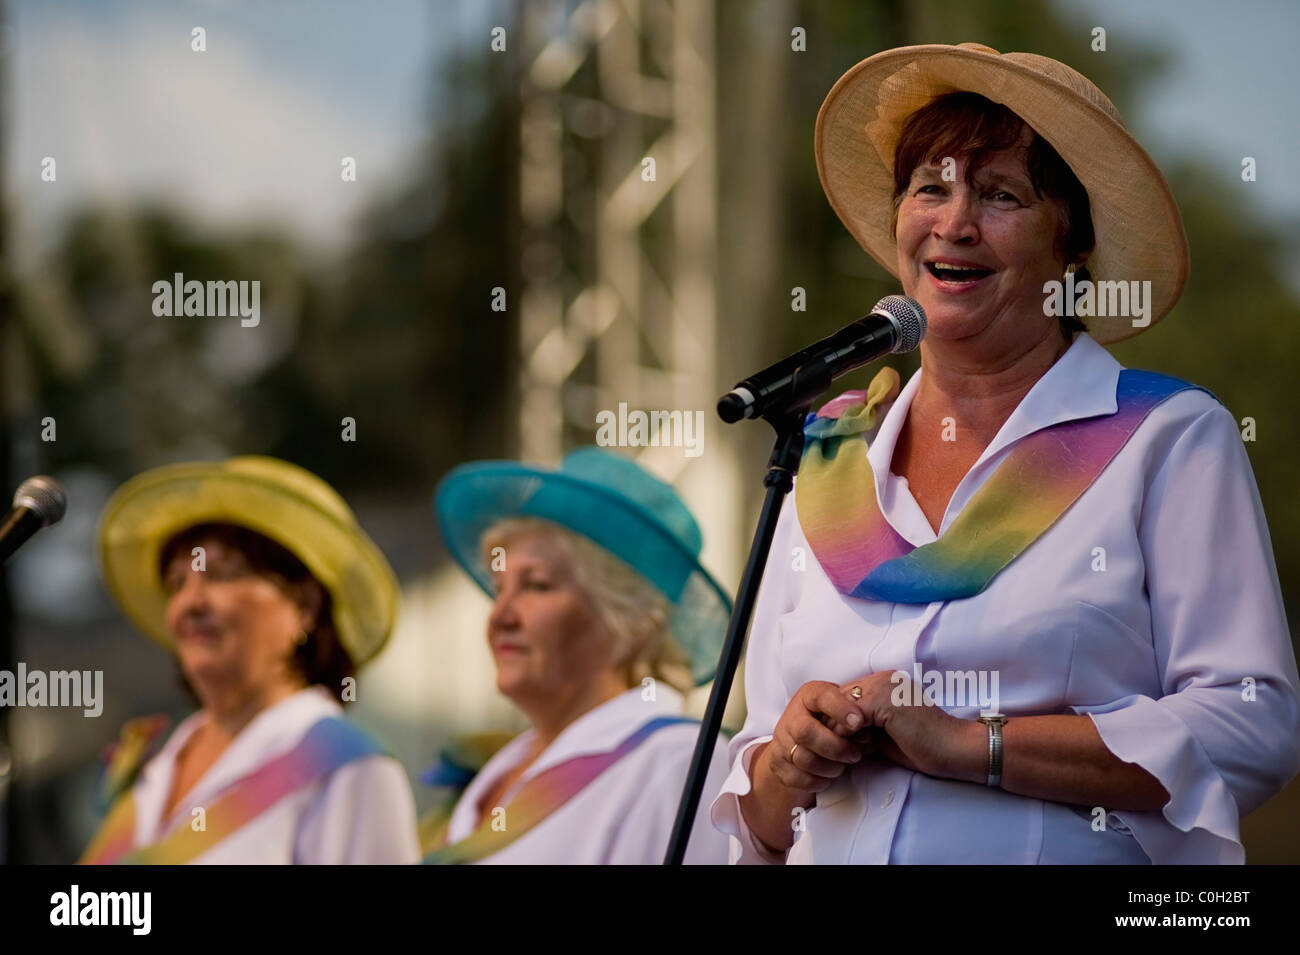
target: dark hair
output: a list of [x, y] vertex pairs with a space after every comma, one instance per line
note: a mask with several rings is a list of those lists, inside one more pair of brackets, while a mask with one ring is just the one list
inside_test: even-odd
[[[898, 208], [908, 188], [913, 170], [938, 157], [966, 155], [966, 182], [973, 186], [973, 178], [990, 153], [1015, 147], [1020, 141], [1028, 124], [1007, 108], [976, 93], [961, 91], [939, 96], [910, 115], [904, 123], [895, 147], [893, 214], [890, 234], [896, 233]], [[1046, 140], [1031, 129], [1032, 138], [1026, 154], [1026, 167], [1031, 184], [1037, 197], [1057, 200], [1062, 211], [1054, 252], [1067, 264], [1081, 265], [1096, 244], [1088, 194], [1069, 166]], [[1077, 318], [1063, 315], [1059, 319], [1063, 335], [1068, 339], [1086, 328]]]
[[[356, 666], [340, 641], [333, 621], [332, 598], [329, 591], [292, 552], [268, 537], [242, 526], [225, 523], [207, 523], [192, 526], [170, 538], [161, 549], [158, 568], [161, 579], [176, 556], [188, 554], [204, 540], [216, 540], [240, 553], [253, 573], [271, 580], [296, 602], [301, 603], [303, 588], [315, 587], [319, 590], [320, 604], [314, 626], [303, 643], [295, 648], [293, 662], [309, 685], [322, 685], [339, 699], [344, 679], [355, 676]], [[187, 690], [194, 696], [192, 689], [182, 677]]]

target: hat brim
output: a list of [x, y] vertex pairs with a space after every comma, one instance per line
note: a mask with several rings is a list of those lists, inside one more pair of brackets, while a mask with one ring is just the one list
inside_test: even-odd
[[668, 600], [672, 608], [671, 628], [675, 640], [686, 654], [697, 686], [709, 681], [714, 674], [731, 611], [731, 599], [688, 549], [644, 507], [608, 488], [562, 472], [538, 469], [512, 461], [487, 461], [459, 466], [443, 478], [434, 494], [434, 512], [449, 553], [486, 594], [492, 595], [492, 576], [480, 550], [483, 533], [500, 520], [529, 517], [546, 520], [583, 535], [646, 577]]
[[1136, 335], [1166, 316], [1180, 296], [1188, 278], [1191, 258], [1181, 216], [1166, 179], [1144, 149], [1103, 106], [1029, 64], [1055, 63], [1032, 54], [1004, 54], [948, 45], [919, 45], [881, 52], [855, 65], [835, 83], [817, 114], [815, 152], [819, 176], [831, 206], [860, 245], [893, 276], [899, 275], [897, 246], [890, 228], [893, 197], [893, 147], [904, 119], [937, 96], [956, 91], [972, 91], [1009, 108], [1057, 150], [1088, 192], [1097, 243], [1087, 265], [1094, 281], [1151, 281], [1148, 324], [1134, 325], [1132, 316], [1092, 316], [1085, 318], [1091, 335], [1100, 342], [1113, 342]]
[[199, 524], [216, 522], [239, 525], [266, 536], [291, 551], [329, 591], [333, 604], [333, 621], [343, 647], [357, 666], [364, 664], [382, 648], [392, 630], [399, 602], [399, 589], [390, 565], [368, 536], [357, 527], [322, 509], [315, 502], [268, 476], [229, 470], [221, 463], [185, 463], [153, 469], [126, 482], [107, 503], [100, 521], [97, 546], [106, 586], [127, 617], [142, 632], [171, 651], [175, 640], [165, 622], [166, 597], [158, 569], [162, 546], [177, 533]]

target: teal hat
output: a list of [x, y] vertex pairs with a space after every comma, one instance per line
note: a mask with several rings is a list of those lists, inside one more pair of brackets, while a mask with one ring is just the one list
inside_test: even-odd
[[674, 638], [689, 657], [696, 686], [713, 677], [731, 611], [731, 600], [698, 560], [703, 541], [698, 524], [675, 490], [630, 460], [596, 447], [581, 447], [566, 455], [558, 471], [537, 468], [510, 461], [481, 461], [458, 466], [444, 477], [434, 494], [434, 512], [452, 557], [491, 596], [491, 572], [483, 561], [479, 545], [484, 532], [500, 520], [527, 517], [550, 521], [588, 538], [641, 574], [668, 599], [672, 609], [671, 627]]

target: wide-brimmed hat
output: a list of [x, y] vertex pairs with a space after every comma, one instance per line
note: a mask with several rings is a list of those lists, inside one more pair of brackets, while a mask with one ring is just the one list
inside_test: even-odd
[[[1126, 130], [1113, 104], [1090, 80], [1068, 66], [1044, 56], [1016, 52], [1004, 54], [977, 43], [956, 45], [919, 45], [883, 51], [858, 63], [836, 81], [820, 108], [815, 129], [815, 153], [820, 179], [832, 207], [861, 246], [892, 275], [898, 276], [897, 246], [891, 231], [894, 186], [893, 165], [895, 146], [906, 118], [941, 94], [972, 91], [1009, 108], [1053, 147], [1072, 170], [1088, 192], [1096, 243], [1087, 265], [1093, 281], [1151, 281], [1150, 326], [1170, 311], [1180, 296], [1189, 274], [1189, 251], [1180, 213], [1168, 183], [1148, 154]], [[1143, 332], [1126, 316], [1091, 316], [1086, 319], [1090, 335], [1100, 342], [1116, 341]]]
[[487, 594], [492, 595], [492, 575], [481, 554], [481, 535], [494, 524], [504, 519], [530, 517], [552, 522], [588, 538], [645, 577], [670, 602], [672, 635], [689, 659], [697, 686], [712, 678], [730, 615], [730, 598], [699, 562], [703, 539], [696, 520], [674, 489], [628, 459], [592, 446], [570, 451], [557, 470], [542, 469], [511, 461], [482, 461], [459, 466], [442, 479], [433, 497], [436, 517], [450, 554]]
[[395, 621], [399, 596], [397, 580], [387, 560], [361, 528], [343, 499], [321, 478], [284, 460], [261, 456], [241, 456], [218, 462], [181, 463], [152, 469], [127, 481], [106, 504], [98, 529], [97, 549], [107, 587], [126, 615], [144, 633], [170, 649], [174, 639], [163, 620], [167, 601], [158, 563], [164, 544], [178, 533], [199, 524], [226, 523], [245, 527], [273, 540], [293, 553], [329, 592], [333, 603], [332, 616], [341, 644], [357, 667], [373, 657], [388, 639]]

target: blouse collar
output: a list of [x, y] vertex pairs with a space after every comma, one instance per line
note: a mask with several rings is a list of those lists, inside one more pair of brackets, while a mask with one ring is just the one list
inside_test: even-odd
[[143, 770], [135, 795], [139, 831], [145, 842], [153, 841], [165, 833], [190, 807], [206, 805], [226, 787], [297, 744], [310, 727], [323, 718], [342, 715], [342, 707], [323, 687], [313, 686], [301, 690], [258, 713], [239, 733], [178, 805], [171, 817], [164, 819], [163, 814], [175, 777], [177, 759], [183, 747], [207, 717], [202, 711], [193, 714], [180, 724], [159, 753]]
[[[575, 757], [612, 751], [639, 728], [659, 716], [681, 716], [683, 695], [658, 680], [651, 690], [638, 685], [588, 711], [567, 726], [503, 796], [503, 805], [528, 780], [553, 767]], [[467, 802], [474, 802], [483, 791], [504, 773], [525, 759], [535, 740], [535, 730], [529, 729], [514, 739], [493, 757], [466, 791]]]
[[[1121, 365], [1103, 346], [1081, 331], [1067, 350], [1036, 382], [1014, 410], [955, 490], [940, 529], [945, 531], [983, 477], [988, 465], [1018, 441], [1044, 428], [1067, 421], [1111, 414], [1117, 410], [1116, 393]], [[923, 370], [917, 369], [884, 416], [868, 448], [867, 457], [872, 470], [882, 514], [889, 516], [881, 490], [894, 479], [889, 471], [893, 453], [910, 405], [920, 384]], [[918, 536], [931, 541], [936, 536], [926, 522], [924, 528], [896, 528], [908, 539]]]

